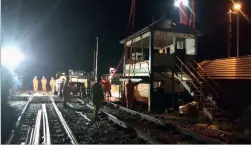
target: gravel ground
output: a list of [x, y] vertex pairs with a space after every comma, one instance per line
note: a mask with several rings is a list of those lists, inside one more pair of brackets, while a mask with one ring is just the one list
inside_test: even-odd
[[14, 128], [18, 118], [20, 115], [23, 109], [27, 102], [28, 101], [9, 101], [7, 105], [2, 105], [1, 108], [2, 109], [1, 116], [1, 128], [2, 132], [1, 139], [2, 143], [5, 143], [9, 137], [9, 136], [11, 132]]
[[12, 96], [14, 97], [11, 97], [10, 96], [9, 101], [28, 101], [29, 97], [25, 97], [17, 96]]
[[63, 107], [62, 103], [58, 103], [57, 105], [62, 114], [66, 120], [70, 128], [71, 128], [79, 143], [90, 144], [100, 144], [98, 143], [105, 144], [138, 144], [146, 144], [147, 142], [138, 137], [134, 130], [128, 129], [123, 128], [118, 125], [107, 119], [106, 115], [102, 114], [99, 114], [99, 120], [95, 122], [91, 121], [93, 116], [92, 111], [88, 108], [78, 103], [69, 103], [69, 105], [74, 107], [75, 110], [68, 108], [63, 108]]
[[30, 106], [26, 109], [28, 109], [26, 113], [25, 113], [21, 122], [18, 128], [15, 133], [13, 138], [11, 142], [11, 144], [20, 144], [24, 142], [25, 142], [26, 137], [29, 127], [34, 127], [36, 121], [36, 117], [39, 109], [41, 109], [41, 104], [30, 104]]
[[172, 144], [183, 143], [189, 143], [193, 144], [200, 143], [202, 143], [196, 140], [195, 140], [190, 137], [183, 135], [177, 132], [175, 128], [170, 128], [172, 127], [166, 128], [165, 128], [162, 126], [155, 123], [150, 122], [146, 120], [141, 119], [140, 117], [136, 115], [132, 115], [119, 109], [105, 106], [103, 109], [105, 111], [113, 115], [119, 119], [128, 123], [135, 127], [140, 128], [143, 132], [148, 134], [153, 137], [157, 140], [165, 144], [172, 143]]
[[16, 117], [16, 121], [22, 112], [24, 108], [28, 101], [9, 101], [9, 107], [10, 105], [11, 109], [12, 107], [15, 112], [16, 113], [14, 113]]
[[33, 97], [32, 101], [30, 102], [33, 103], [50, 103], [50, 98], [51, 97], [47, 96], [40, 97], [42, 96], [38, 97]]

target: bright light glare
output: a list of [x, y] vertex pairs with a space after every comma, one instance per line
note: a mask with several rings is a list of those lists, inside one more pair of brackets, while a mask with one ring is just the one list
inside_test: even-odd
[[240, 10], [241, 8], [241, 4], [237, 3], [235, 4], [234, 4], [233, 8], [236, 10]]
[[188, 0], [175, 0], [174, 5], [176, 7], [180, 7], [181, 3], [185, 6], [187, 7], [189, 5]]
[[22, 62], [25, 58], [23, 54], [18, 50], [20, 49], [14, 48], [6, 48], [2, 50], [1, 55], [1, 63], [7, 68], [12, 71], [18, 66], [20, 62]]

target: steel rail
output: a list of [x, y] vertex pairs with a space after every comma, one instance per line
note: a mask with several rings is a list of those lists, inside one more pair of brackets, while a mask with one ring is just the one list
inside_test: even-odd
[[[151, 144], [162, 144], [162, 143], [153, 138], [147, 134], [141, 131], [136, 127], [132, 125], [120, 120], [116, 117], [106, 112], [101, 109], [100, 108], [100, 112], [105, 113], [103, 114], [107, 115], [108, 119], [121, 126], [124, 128], [130, 128], [134, 130], [139, 137], [147, 141]], [[85, 105], [89, 108], [93, 110], [95, 108], [92, 105], [88, 104], [82, 104]]]
[[25, 143], [26, 144], [28, 144], [28, 139], [29, 141], [32, 129], [30, 125], [26, 136]]
[[[162, 144], [162, 143], [156, 140], [147, 134], [142, 132], [143, 131], [141, 131], [136, 127], [124, 122], [120, 120], [114, 116], [106, 112], [101, 109], [100, 112], [105, 113], [103, 114], [107, 115], [108, 119], [121, 126], [124, 128], [130, 128], [134, 130], [139, 137], [143, 139], [148, 141], [149, 143], [154, 144]], [[94, 108], [93, 106], [87, 103], [84, 103], [84, 101], [80, 99], [77, 100], [82, 104], [85, 105], [89, 108], [93, 110]]]
[[46, 125], [45, 122], [46, 124], [45, 120], [43, 108], [42, 106], [42, 112], [43, 126], [43, 144], [46, 144]]
[[79, 144], [76, 138], [72, 132], [70, 128], [63, 117], [61, 112], [59, 110], [57, 106], [53, 100], [52, 103], [52, 104], [57, 114], [57, 115], [59, 118], [66, 132], [71, 140], [72, 144], [76, 145]]
[[43, 122], [44, 128], [43, 126], [44, 130], [44, 144], [49, 145], [51, 145], [51, 138], [49, 124], [47, 111], [46, 106], [45, 104], [42, 104], [43, 118]]
[[[107, 115], [108, 119], [121, 126], [125, 128], [128, 128], [127, 124], [125, 122], [121, 121], [112, 115], [108, 113], [103, 111], [104, 110], [101, 110], [99, 111]], [[95, 108], [89, 104], [86, 104], [87, 107], [93, 110]]]
[[42, 114], [42, 110], [38, 110], [38, 112], [36, 120], [35, 129], [34, 128], [33, 143], [31, 144], [35, 145], [39, 145], [40, 143], [40, 134], [41, 128]]
[[136, 111], [129, 109], [125, 107], [123, 107], [119, 105], [112, 103], [109, 104], [116, 106], [114, 107], [117, 107], [122, 110], [129, 113], [133, 114], [138, 115], [142, 118], [147, 120], [161, 125], [164, 126], [167, 124], [165, 123], [161, 120], [155, 118], [151, 116], [145, 115], [147, 114], [140, 113]]
[[5, 144], [10, 144], [18, 127], [19, 127], [21, 121], [25, 113], [26, 112], [29, 105], [33, 98], [33, 96], [32, 96], [30, 97], [29, 97], [28, 101], [25, 106], [17, 120], [17, 121], [13, 130], [12, 131], [12, 132], [9, 138], [6, 142]]
[[[182, 134], [189, 136], [203, 142], [211, 144], [225, 144], [221, 142], [210, 138], [199, 134], [184, 128], [183, 128], [178, 125], [173, 127], [176, 127], [177, 131], [181, 133]], [[165, 126], [169, 125], [173, 125], [171, 124], [165, 123], [162, 121], [153, 117], [147, 115], [133, 110], [127, 108], [110, 102], [109, 104], [110, 104], [122, 110], [132, 114], [136, 114], [140, 116], [142, 118], [147, 120], [161, 125], [165, 127]]]
[[32, 128], [31, 131], [29, 142], [29, 145], [31, 145], [33, 140], [34, 130], [34, 128]]

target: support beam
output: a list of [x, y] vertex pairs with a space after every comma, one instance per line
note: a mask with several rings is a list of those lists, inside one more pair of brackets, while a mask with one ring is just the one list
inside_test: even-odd
[[173, 109], [175, 109], [175, 77], [174, 70], [172, 70], [172, 97]]
[[[173, 36], [173, 44], [174, 48], [175, 49], [171, 50], [170, 51], [171, 54], [176, 52], [177, 48], [177, 45], [176, 36]], [[173, 51], [173, 52], [172, 53], [172, 51]]]
[[154, 57], [153, 59], [154, 53], [153, 55], [154, 51], [154, 34], [153, 30], [150, 30], [150, 34], [149, 45], [149, 62], [150, 78], [150, 88], [149, 86], [150, 90], [150, 95], [148, 101], [148, 110], [150, 113], [151, 107], [151, 98], [153, 94], [153, 79], [154, 81], [153, 76], [154, 78], [153, 73], [153, 61]]
[[144, 61], [144, 40], [142, 39], [142, 35], [141, 37], [141, 48], [142, 56], [141, 60]]

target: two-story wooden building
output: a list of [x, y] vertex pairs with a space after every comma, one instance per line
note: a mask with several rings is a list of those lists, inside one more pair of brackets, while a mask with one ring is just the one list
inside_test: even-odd
[[198, 37], [201, 35], [199, 31], [191, 27], [178, 23], [172, 21], [164, 18], [159, 19], [161, 20], [156, 21], [148, 26], [125, 39], [119, 42], [124, 45], [124, 65], [123, 72], [124, 76], [121, 80], [127, 81], [128, 77], [133, 81], [145, 80], [144, 83], [139, 84], [135, 89], [135, 96], [138, 101], [143, 101], [148, 103], [148, 111], [150, 111], [152, 92], [153, 94], [153, 88], [157, 87], [160, 82], [161, 82], [165, 92], [167, 93], [182, 92], [186, 89], [179, 79], [179, 75], [184, 80], [188, 79], [187, 75], [185, 75], [180, 70], [185, 63], [195, 59], [197, 51], [197, 47]]
[[[151, 105], [153, 105], [152, 99], [154, 98], [154, 89], [161, 83], [166, 93], [184, 92], [184, 91], [188, 92], [193, 99], [199, 102], [200, 107], [206, 116], [212, 120], [215, 119], [220, 120], [229, 117], [227, 112], [221, 107], [220, 98], [225, 95], [224, 93], [217, 83], [209, 75], [224, 76], [229, 76], [239, 72], [240, 76], [248, 78], [249, 66], [249, 57], [245, 57], [246, 62], [245, 67], [242, 67], [245, 71], [237, 71], [237, 66], [231, 68], [235, 70], [235, 72], [230, 71], [228, 74], [224, 74], [219, 75], [219, 71], [225, 63], [224, 63], [215, 69], [211, 73], [209, 66], [201, 66], [207, 62], [205, 62], [198, 64], [195, 60], [198, 48], [198, 37], [202, 35], [199, 31], [189, 26], [174, 22], [165, 18], [162, 18], [157, 21], [119, 42], [124, 45], [124, 55], [123, 76], [120, 80], [124, 82], [122, 89], [124, 88], [126, 82], [129, 78], [133, 81], [137, 81], [144, 80], [144, 82], [135, 87], [135, 96], [137, 101], [146, 102], [148, 105], [148, 111], [151, 111]], [[210, 67], [218, 66], [212, 61]], [[231, 60], [233, 63], [238, 61]], [[246, 72], [246, 75], [242, 74]]]

